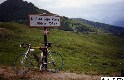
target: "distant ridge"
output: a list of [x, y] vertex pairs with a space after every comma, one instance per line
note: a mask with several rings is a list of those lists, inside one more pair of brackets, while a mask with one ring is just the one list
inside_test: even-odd
[[[52, 13], [46, 10], [42, 9], [40, 9], [30, 2], [25, 1], [21, 0], [7, 0], [0, 4], [0, 22], [9, 22], [13, 21], [21, 23], [23, 23], [27, 24], [28, 22], [28, 14], [40, 14], [44, 13], [48, 14], [52, 14]], [[91, 21], [80, 18], [71, 18], [71, 19], [67, 17], [65, 17], [65, 16], [61, 18], [61, 25], [62, 27], [58, 29], [60, 29], [66, 31], [73, 31], [79, 33], [79, 32], [82, 33], [108, 33], [119, 36], [124, 37], [124, 28], [116, 26], [106, 24], [102, 23], [96, 22]]]
[[103, 23], [97, 22], [95, 22], [87, 20], [80, 18], [70, 18], [76, 20], [77, 20], [90, 25], [95, 27], [100, 28], [106, 31], [107, 32], [108, 32], [112, 33], [116, 35], [123, 36], [124, 38], [124, 28], [122, 27], [111, 25]]

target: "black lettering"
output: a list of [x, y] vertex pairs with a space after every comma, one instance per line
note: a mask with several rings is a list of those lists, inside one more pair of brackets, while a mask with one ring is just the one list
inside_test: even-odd
[[55, 26], [55, 23], [54, 24]]
[[46, 25], [46, 23], [43, 24]]
[[112, 79], [115, 80], [115, 78]]
[[43, 23], [41, 22], [37, 22], [38, 25], [43, 25]]
[[102, 80], [105, 80], [103, 77]]
[[33, 20], [32, 16], [31, 19], [32, 20]]
[[43, 20], [45, 21], [49, 21], [51, 19], [47, 18], [45, 19]]
[[124, 80], [121, 78], [117, 78], [117, 80]]
[[54, 18], [51, 19], [54, 20]]
[[52, 23], [54, 22], [49, 22], [50, 25], [54, 24]]
[[58, 19], [53, 20], [56, 21]]
[[58, 20], [59, 22], [59, 19], [52, 18], [52, 21], [57, 21]]
[[54, 23], [54, 25], [57, 25], [57, 23]]
[[42, 20], [42, 18], [37, 19], [40, 20]]

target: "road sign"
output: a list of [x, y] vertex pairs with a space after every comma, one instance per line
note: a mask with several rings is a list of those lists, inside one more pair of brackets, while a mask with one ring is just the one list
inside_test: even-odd
[[46, 15], [42, 14], [33, 14], [29, 15], [29, 26], [32, 27], [59, 27], [60, 25], [60, 17], [56, 15], [48, 15], [44, 14]]

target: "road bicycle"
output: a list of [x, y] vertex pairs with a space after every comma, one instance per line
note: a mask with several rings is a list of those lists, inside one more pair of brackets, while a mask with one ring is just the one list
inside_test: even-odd
[[[55, 52], [49, 52], [51, 51], [47, 48], [51, 47], [51, 44], [53, 43], [45, 43], [48, 45], [45, 47], [32, 47], [31, 44], [21, 44], [20, 47], [27, 48], [27, 51], [25, 53], [21, 54], [15, 59], [14, 64], [14, 70], [16, 73], [17, 74], [24, 74], [36, 69], [39, 69], [41, 71], [45, 70], [53, 72], [57, 72], [61, 70], [64, 64], [63, 58], [62, 58], [61, 54], [58, 53], [54, 51]], [[35, 49], [37, 49], [41, 50], [40, 56], [39, 56], [35, 53]], [[46, 53], [48, 54], [43, 54]]]

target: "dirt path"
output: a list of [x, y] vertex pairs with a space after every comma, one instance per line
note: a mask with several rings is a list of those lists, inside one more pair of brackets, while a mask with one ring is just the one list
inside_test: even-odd
[[29, 74], [23, 75], [16, 75], [13, 70], [9, 67], [0, 67], [0, 80], [18, 80], [16, 79], [21, 80], [100, 80], [100, 77], [102, 76], [95, 75], [91, 75], [79, 74], [73, 73], [63, 72], [53, 73], [47, 72], [33, 71]]

